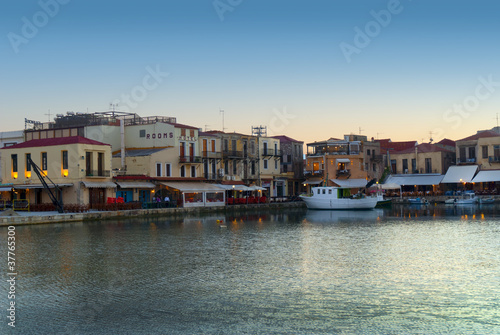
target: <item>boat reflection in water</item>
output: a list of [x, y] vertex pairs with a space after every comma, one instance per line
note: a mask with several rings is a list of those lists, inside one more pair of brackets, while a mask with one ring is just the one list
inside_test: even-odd
[[376, 208], [368, 211], [350, 210], [337, 210], [333, 211], [323, 210], [308, 210], [305, 217], [305, 221], [312, 223], [349, 223], [370, 222], [378, 220], [384, 216], [384, 210]]

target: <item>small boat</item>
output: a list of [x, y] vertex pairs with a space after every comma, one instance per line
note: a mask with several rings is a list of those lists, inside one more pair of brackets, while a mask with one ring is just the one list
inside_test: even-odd
[[408, 199], [408, 202], [411, 204], [420, 204], [418, 205], [424, 204], [428, 204], [428, 201], [424, 198], [416, 197], [418, 198], [412, 198]]
[[464, 193], [462, 197], [457, 199], [454, 204], [457, 205], [464, 205], [477, 204], [478, 202], [478, 196], [477, 198], [474, 192], [466, 192], [468, 193]]
[[487, 198], [480, 198], [479, 200], [480, 204], [493, 204], [495, 201], [495, 199], [491, 197]]
[[452, 205], [454, 205], [457, 200], [457, 198], [453, 198], [445, 200], [445, 204]]
[[383, 194], [379, 193], [377, 195], [377, 202], [376, 207], [383, 207], [392, 205], [392, 199], [388, 199], [384, 198]]
[[373, 209], [377, 205], [378, 199], [377, 197], [368, 197], [362, 193], [351, 194], [351, 188], [339, 187], [312, 187], [312, 195], [300, 195], [300, 197], [306, 204], [309, 209], [345, 210], [346, 209]]

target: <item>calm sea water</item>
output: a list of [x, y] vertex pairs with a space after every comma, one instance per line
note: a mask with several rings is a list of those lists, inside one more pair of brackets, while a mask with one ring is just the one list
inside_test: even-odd
[[443, 206], [394, 206], [390, 209], [367, 211], [315, 211], [297, 210], [255, 213], [250, 215], [128, 220], [16, 227], [16, 331], [7, 325], [7, 228], [0, 228], [0, 254], [3, 258], [0, 297], [2, 313], [0, 333], [41, 334], [500, 334], [500, 208], [492, 206], [455, 208]]

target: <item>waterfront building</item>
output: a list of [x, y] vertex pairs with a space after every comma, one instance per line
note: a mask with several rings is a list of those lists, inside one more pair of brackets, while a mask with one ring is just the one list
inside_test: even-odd
[[369, 180], [376, 179], [378, 182], [381, 178], [385, 167], [383, 156], [381, 153], [381, 147], [380, 142], [375, 141], [373, 137], [372, 137], [371, 141], [365, 141], [362, 143], [363, 145], [364, 158], [365, 170], [367, 173]]
[[391, 154], [393, 173], [398, 174], [431, 174], [445, 174], [449, 167], [455, 163], [455, 151], [443, 147], [436, 144], [427, 143], [423, 143], [413, 147], [398, 151], [393, 151]]
[[267, 189], [267, 194], [271, 197], [281, 197], [285, 196], [285, 187], [286, 183], [285, 179], [281, 177], [281, 169], [280, 165], [281, 157], [280, 140], [275, 138], [263, 136], [258, 136], [258, 152], [260, 160], [259, 167], [259, 179], [261, 184], [260, 186]]
[[24, 142], [24, 131], [22, 130], [18, 130], [16, 131], [10, 131], [0, 132], [0, 148], [11, 146], [19, 143]]
[[335, 186], [342, 182], [344, 186], [347, 179], [350, 184], [361, 187], [366, 185], [368, 176], [364, 162], [364, 153], [362, 145], [366, 140], [366, 136], [360, 136], [345, 135], [343, 139], [331, 138], [325, 141], [310, 143], [307, 144], [306, 164], [306, 180], [304, 184], [309, 187], [321, 184], [325, 186]]
[[285, 190], [285, 195], [288, 196], [298, 195], [304, 192], [303, 188], [304, 176], [303, 142], [291, 138], [285, 135], [273, 136], [273, 138], [280, 140], [281, 159], [281, 178], [286, 181]]
[[51, 203], [50, 199], [29, 161], [30, 158], [40, 169], [44, 176], [48, 177], [54, 183], [47, 182], [54, 192], [56, 197], [65, 204], [92, 205], [105, 203], [107, 197], [114, 197], [116, 185], [112, 182], [111, 173], [111, 145], [79, 136], [73, 136], [62, 138], [46, 138], [26, 141], [0, 150], [2, 170], [2, 184], [11, 184], [12, 192], [1, 192], [4, 200], [17, 200], [26, 199], [31, 204]]

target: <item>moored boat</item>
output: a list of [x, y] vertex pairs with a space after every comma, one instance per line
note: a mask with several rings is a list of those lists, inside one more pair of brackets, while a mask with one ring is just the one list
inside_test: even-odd
[[331, 210], [354, 209], [373, 209], [377, 205], [378, 199], [377, 197], [368, 197], [362, 193], [351, 194], [351, 188], [333, 187], [313, 187], [311, 195], [302, 195], [300, 196], [309, 209], [324, 209]]
[[456, 205], [464, 205], [477, 204], [478, 202], [478, 197], [476, 197], [475, 193], [471, 192], [466, 192], [468, 193], [464, 193], [462, 197], [457, 199], [456, 200], [454, 203]]

